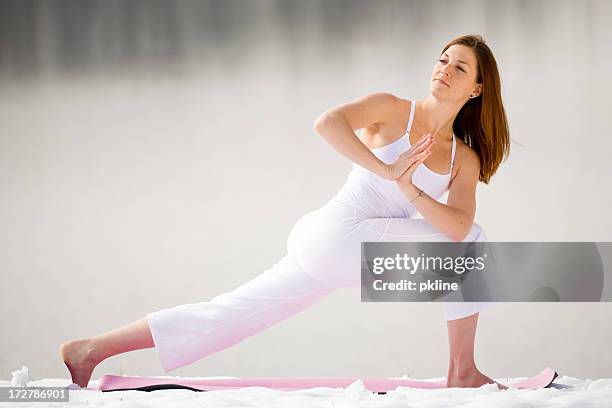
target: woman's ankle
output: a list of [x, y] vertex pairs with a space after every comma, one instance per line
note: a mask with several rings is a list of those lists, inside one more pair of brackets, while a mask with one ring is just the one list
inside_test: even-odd
[[448, 371], [448, 376], [461, 379], [470, 377], [480, 373], [476, 366], [474, 361], [455, 361], [451, 360], [449, 364]]
[[97, 365], [112, 355], [108, 353], [109, 352], [103, 348], [94, 338], [87, 338], [83, 346], [87, 356], [87, 359], [91, 362]]

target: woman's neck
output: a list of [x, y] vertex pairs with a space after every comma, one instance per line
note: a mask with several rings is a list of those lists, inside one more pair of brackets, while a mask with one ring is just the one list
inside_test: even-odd
[[443, 140], [451, 140], [453, 132], [453, 123], [457, 114], [463, 106], [451, 101], [441, 101], [430, 94], [421, 104], [421, 110], [420, 114], [421, 122], [432, 135]]

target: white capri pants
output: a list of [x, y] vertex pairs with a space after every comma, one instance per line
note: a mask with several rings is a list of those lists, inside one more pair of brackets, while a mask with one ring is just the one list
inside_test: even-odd
[[[221, 294], [206, 302], [186, 304], [148, 314], [147, 317], [155, 346], [165, 372], [187, 365], [210, 354], [227, 348], [281, 321], [306, 309], [338, 288], [349, 287], [361, 287], [361, 242], [420, 242], [453, 241], [422, 219], [394, 218], [365, 218], [360, 210], [332, 199], [329, 203], [302, 216], [293, 227], [287, 241], [287, 254], [271, 267], [258, 276], [230, 292]], [[445, 302], [446, 320], [460, 319], [481, 311], [494, 304], [490, 302]], [[486, 241], [486, 237], [479, 225], [474, 224], [464, 242]]]

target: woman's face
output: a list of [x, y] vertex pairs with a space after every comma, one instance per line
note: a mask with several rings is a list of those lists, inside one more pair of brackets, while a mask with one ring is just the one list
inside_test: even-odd
[[476, 82], [477, 76], [477, 60], [472, 49], [462, 45], [455, 44], [448, 48], [439, 58], [439, 60], [434, 67], [430, 83], [430, 92], [439, 99], [456, 101], [463, 103], [470, 99], [470, 95], [479, 95], [481, 91], [482, 86]]

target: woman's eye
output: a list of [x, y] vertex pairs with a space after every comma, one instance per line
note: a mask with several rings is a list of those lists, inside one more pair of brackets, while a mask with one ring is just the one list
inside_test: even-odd
[[[439, 59], [438, 62], [442, 63], [446, 63], [447, 61], [444, 59]], [[463, 68], [459, 67], [456, 67], [463, 72], [466, 72]]]

